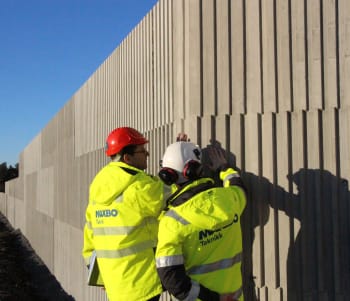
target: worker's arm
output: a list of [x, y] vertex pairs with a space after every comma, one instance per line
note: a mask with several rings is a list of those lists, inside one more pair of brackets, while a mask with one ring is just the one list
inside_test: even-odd
[[89, 208], [89, 206], [86, 211], [86, 222], [84, 228], [84, 243], [82, 251], [82, 255], [84, 259], [86, 265], [88, 266], [90, 262], [91, 257], [94, 250], [93, 238], [93, 234], [90, 217]]
[[210, 290], [197, 282], [193, 281], [186, 273], [185, 268], [183, 264], [178, 265], [174, 265], [163, 267], [157, 267], [157, 271], [163, 285], [168, 292], [172, 295], [179, 300], [185, 300], [187, 301], [199, 299], [203, 301], [220, 301], [220, 295], [216, 292]]
[[207, 151], [209, 158], [210, 164], [207, 165], [211, 170], [218, 173], [221, 181], [223, 182], [223, 186], [226, 187], [233, 186], [237, 186], [241, 188], [246, 193], [246, 189], [240, 176], [238, 172], [231, 166], [230, 167], [226, 158], [226, 154], [225, 150], [221, 148], [218, 144], [214, 144], [207, 147]]
[[178, 230], [177, 222], [170, 217], [164, 216], [160, 221], [158, 236], [158, 243], [156, 253], [156, 262], [158, 274], [163, 285], [168, 292], [179, 300], [185, 300], [187, 301], [199, 299], [205, 301], [220, 301], [220, 296], [218, 293], [214, 292], [194, 281], [187, 275], [184, 263], [184, 259], [182, 251], [183, 241], [184, 238]]

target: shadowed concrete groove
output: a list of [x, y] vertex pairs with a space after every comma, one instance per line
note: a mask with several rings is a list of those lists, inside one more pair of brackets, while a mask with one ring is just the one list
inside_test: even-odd
[[6, 218], [0, 212], [0, 301], [22, 301], [48, 301], [53, 300], [72, 301], [75, 299], [65, 292], [59, 283], [35, 252], [30, 245], [28, 241], [22, 234], [20, 230], [13, 229]]

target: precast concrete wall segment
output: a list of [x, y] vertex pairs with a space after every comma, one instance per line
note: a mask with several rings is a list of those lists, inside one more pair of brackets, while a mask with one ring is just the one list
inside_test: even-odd
[[[138, 26], [133, 30], [80, 90], [74, 96], [76, 119], [76, 154], [78, 155], [104, 147], [105, 136], [115, 127], [128, 125], [135, 127], [145, 133], [172, 121], [172, 93], [169, 89], [172, 75], [168, 70], [172, 70], [172, 58], [169, 52], [171, 43], [170, 12], [170, 8], [167, 1], [162, 1], [156, 5], [152, 12], [146, 16]], [[85, 124], [88, 119], [90, 124]]]
[[59, 252], [54, 252], [54, 267], [55, 275], [65, 289], [67, 293], [73, 296], [80, 296], [79, 299], [90, 300], [84, 296], [88, 293], [85, 287], [80, 284], [87, 282], [87, 269], [83, 263], [83, 259], [81, 257], [81, 250], [83, 243], [83, 239], [81, 229], [73, 227], [66, 223], [56, 219], [54, 222], [54, 250], [59, 250]]
[[[349, 82], [350, 74], [350, 1], [256, 0], [160, 0], [154, 7], [72, 97], [64, 107], [24, 150], [20, 159], [20, 177], [6, 184], [6, 197], [0, 197], [1, 207], [11, 222], [21, 228], [35, 249], [68, 292], [78, 300], [107, 300], [102, 290], [86, 286], [86, 270], [80, 254], [89, 185], [95, 174], [109, 161], [104, 152], [105, 138], [112, 129], [119, 126], [134, 126], [148, 137], [150, 154], [148, 172], [155, 174], [159, 171], [159, 162], [168, 144], [174, 142], [177, 132], [184, 131], [203, 148], [203, 162], [207, 164], [206, 147], [214, 141], [225, 150], [229, 162], [241, 173], [248, 190], [248, 203], [242, 218], [243, 240], [243, 280], [245, 300], [346, 300], [350, 292], [350, 194], [348, 184], [350, 177], [350, 104]], [[164, 295], [161, 300], [169, 300], [169, 295]]]
[[[307, 47], [306, 42], [307, 39], [305, 29], [307, 25], [305, 15], [305, 1], [301, 0], [291, 1], [289, 16], [290, 15], [289, 27], [291, 32], [290, 35], [291, 57], [292, 83], [291, 81], [292, 89], [291, 87], [292, 106], [293, 110], [303, 110], [307, 109], [307, 81], [305, 80], [307, 77], [307, 55], [306, 51]], [[277, 79], [279, 78], [280, 74], [278, 74]]]
[[337, 57], [339, 61], [339, 64], [337, 72], [337, 77], [338, 89], [337, 94], [340, 95], [339, 104], [341, 106], [349, 106], [350, 102], [350, 88], [348, 84], [347, 84], [350, 80], [350, 37], [349, 33], [350, 29], [350, 3], [345, 0], [339, 0], [338, 3], [338, 10], [336, 10], [336, 15], [338, 18], [336, 25], [336, 44], [340, 47], [336, 47]]
[[0, 192], [0, 209], [1, 213], [5, 216], [7, 216], [7, 199], [8, 195], [6, 193]]

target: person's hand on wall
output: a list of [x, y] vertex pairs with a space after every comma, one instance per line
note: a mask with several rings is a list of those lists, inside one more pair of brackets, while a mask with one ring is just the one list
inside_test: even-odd
[[215, 172], [221, 170], [222, 170], [228, 167], [228, 162], [226, 158], [225, 152], [226, 151], [217, 144], [212, 144], [207, 147], [207, 152], [208, 158], [210, 162], [208, 162], [208, 166], [211, 170]]

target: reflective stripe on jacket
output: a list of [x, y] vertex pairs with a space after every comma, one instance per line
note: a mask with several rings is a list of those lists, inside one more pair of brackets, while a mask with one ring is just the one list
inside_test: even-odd
[[121, 162], [111, 162], [102, 169], [96, 176], [90, 186], [89, 204], [86, 210], [86, 224], [84, 230], [84, 239], [83, 256], [87, 264], [93, 250], [96, 250], [98, 264], [104, 283], [109, 301], [122, 300], [132, 301], [147, 300], [161, 293], [162, 287], [158, 278], [155, 265], [154, 250], [157, 244], [158, 216], [164, 206], [163, 201], [164, 194], [163, 189], [163, 184], [159, 179], [151, 177], [144, 172]]
[[[232, 168], [220, 174], [224, 187], [214, 187], [201, 192], [195, 195], [181, 205], [170, 208], [160, 221], [156, 256], [157, 270], [166, 269], [166, 274], [159, 273], [163, 283], [170, 283], [170, 287], [176, 288], [176, 283], [171, 283], [171, 279], [162, 279], [171, 274], [171, 269], [178, 270], [180, 265], [184, 265], [187, 274], [193, 282], [185, 300], [197, 300], [199, 292], [198, 284], [218, 293], [234, 293], [238, 300], [243, 300], [241, 268], [242, 252], [242, 239], [240, 217], [246, 205], [245, 191], [235, 184], [230, 186], [231, 179], [236, 178], [236, 173]], [[191, 183], [184, 191], [201, 184], [211, 179], [205, 178]]]

